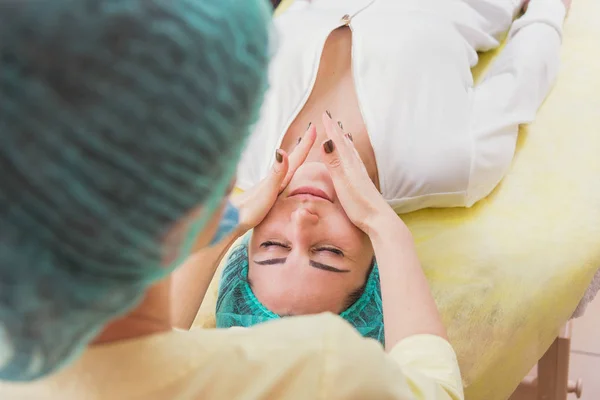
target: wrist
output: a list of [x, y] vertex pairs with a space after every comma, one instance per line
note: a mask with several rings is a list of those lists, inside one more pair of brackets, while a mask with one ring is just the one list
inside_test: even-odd
[[254, 228], [249, 228], [243, 225], [243, 224], [239, 224], [232, 233], [231, 241], [232, 243], [239, 239], [241, 237], [245, 235], [249, 230], [253, 229]]
[[365, 230], [374, 247], [391, 238], [396, 242], [400, 239], [408, 239], [412, 241], [412, 236], [410, 231], [398, 215], [386, 204], [385, 208], [381, 208], [367, 221]]
[[244, 235], [248, 231], [255, 227], [252, 220], [252, 209], [250, 209], [249, 200], [244, 194], [239, 195], [230, 197], [230, 200], [233, 206], [237, 208], [239, 215], [239, 220], [238, 224], [235, 229], [236, 239]]
[[195, 250], [194, 254], [201, 254], [204, 261], [204, 265], [211, 265], [215, 271], [221, 260], [237, 240], [244, 235], [247, 231], [243, 230], [238, 227], [231, 231], [216, 244]]

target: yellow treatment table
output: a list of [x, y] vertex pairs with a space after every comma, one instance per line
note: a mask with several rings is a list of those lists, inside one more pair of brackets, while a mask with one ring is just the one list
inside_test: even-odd
[[[521, 130], [516, 154], [510, 173], [490, 196], [469, 209], [429, 209], [401, 216], [414, 234], [422, 264], [449, 332], [450, 340], [458, 354], [467, 400], [502, 400], [507, 398], [553, 342], [581, 299], [600, 263], [600, 0], [575, 0], [565, 26], [562, 55], [562, 69], [555, 88], [539, 112], [535, 123]], [[195, 322], [195, 326], [214, 327], [214, 310], [220, 270], [210, 288]], [[480, 77], [494, 55], [485, 53], [474, 74]], [[279, 13], [293, 1], [283, 0]]]

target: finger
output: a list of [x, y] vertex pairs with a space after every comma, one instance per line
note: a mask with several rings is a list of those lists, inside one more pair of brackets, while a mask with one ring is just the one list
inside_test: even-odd
[[316, 139], [317, 133], [316, 128], [313, 124], [309, 124], [308, 128], [303, 137], [301, 137], [296, 147], [289, 156], [289, 168], [287, 169], [287, 173], [281, 184], [280, 190], [283, 190], [288, 184], [296, 171], [305, 161]]
[[279, 191], [279, 188], [284, 180], [288, 171], [289, 167], [289, 158], [287, 154], [284, 150], [277, 149], [275, 153], [275, 160], [272, 167], [270, 175], [262, 182], [265, 186], [265, 190], [274, 190]]
[[354, 146], [352, 134], [350, 132], [346, 132], [341, 121], [338, 121], [337, 123], [340, 129], [340, 130], [346, 139], [349, 140], [351, 145]]
[[354, 144], [354, 142], [352, 134], [348, 132], [344, 135], [349, 141], [350, 147], [352, 148], [357, 159], [362, 161], [362, 159], [359, 153]]
[[290, 171], [294, 170], [305, 161], [316, 139], [317, 134], [316, 130], [316, 126], [311, 123], [308, 127], [303, 137], [300, 137], [298, 142], [296, 146], [289, 156], [290, 160]]
[[324, 141], [321, 145], [321, 157], [324, 163], [329, 171], [335, 186], [345, 179], [346, 175], [344, 172], [344, 163], [340, 156], [340, 153], [337, 148], [336, 143], [333, 139], [329, 139]]
[[[344, 141], [346, 145], [345, 147], [349, 147], [351, 153], [355, 155], [355, 160], [351, 161], [358, 161], [362, 162], [362, 159], [355, 146], [352, 134], [350, 132], [346, 132], [341, 121], [337, 121], [337, 126], [339, 127], [339, 131], [345, 139]], [[327, 117], [333, 120], [333, 119], [329, 112], [326, 112]]]
[[303, 140], [311, 139], [310, 138], [310, 136], [313, 132], [316, 136], [316, 126], [311, 122], [310, 121], [306, 128], [305, 132], [303, 136], [298, 137], [296, 145], [297, 146], [301, 144]]
[[328, 112], [324, 113], [322, 118], [326, 133], [329, 139], [333, 141], [341, 158], [348, 162], [352, 160], [354, 153], [352, 141], [347, 137], [345, 135], [340, 128], [339, 124], [335, 122], [330, 113]]
[[359, 170], [366, 169], [359, 154], [354, 145], [353, 139], [351, 133], [343, 133], [343, 124], [333, 122], [334, 120], [328, 111], [323, 116], [323, 121], [327, 135], [330, 139], [322, 143], [321, 157], [327, 166], [332, 177], [335, 183], [347, 182], [350, 177], [360, 173]]
[[324, 125], [327, 135], [332, 139], [339, 139], [343, 138], [343, 130], [342, 132], [343, 125], [339, 122], [334, 122], [333, 117], [329, 111], [326, 111], [322, 116], [322, 121]]

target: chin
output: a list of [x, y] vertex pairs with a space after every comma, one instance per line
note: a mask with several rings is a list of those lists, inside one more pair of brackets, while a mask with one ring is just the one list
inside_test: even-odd
[[326, 189], [333, 190], [333, 182], [330, 174], [325, 165], [321, 162], [304, 162], [296, 171], [288, 186], [288, 187], [295, 188], [302, 186], [317, 186], [324, 190]]

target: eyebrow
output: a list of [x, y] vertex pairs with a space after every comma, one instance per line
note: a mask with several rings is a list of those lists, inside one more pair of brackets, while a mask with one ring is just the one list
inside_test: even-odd
[[[347, 273], [351, 271], [346, 269], [341, 269], [328, 265], [318, 262], [309, 259], [309, 265], [314, 268], [320, 269], [326, 271], [338, 273]], [[272, 258], [274, 259], [269, 259], [261, 261], [254, 260], [255, 263], [259, 265], [271, 265], [282, 264], [286, 262], [287, 258]]]

